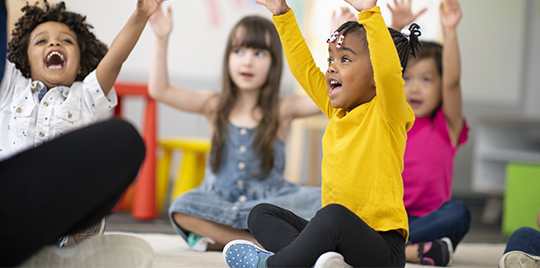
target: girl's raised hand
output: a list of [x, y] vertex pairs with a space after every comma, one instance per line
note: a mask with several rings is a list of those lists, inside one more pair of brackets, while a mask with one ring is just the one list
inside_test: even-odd
[[425, 8], [416, 14], [413, 14], [411, 10], [411, 0], [394, 0], [394, 8], [387, 4], [392, 14], [392, 28], [397, 29], [395, 30], [400, 30], [407, 25], [411, 23], [427, 10], [427, 8]]
[[334, 9], [332, 16], [331, 25], [332, 31], [335, 30], [344, 23], [350, 21], [356, 21], [356, 16], [346, 7], [341, 7], [341, 12], [339, 16], [336, 16], [336, 12]]
[[149, 18], [156, 10], [159, 6], [164, 0], [137, 0], [137, 10], [139, 14], [143, 15], [147, 18]]
[[285, 0], [256, 0], [254, 1], [258, 4], [263, 5], [271, 12], [276, 16], [282, 15], [288, 12], [289, 10], [290, 9]]
[[457, 0], [444, 0], [441, 2], [440, 9], [440, 18], [443, 28], [455, 28], [459, 22], [462, 16], [462, 13], [459, 4]]
[[164, 15], [161, 7], [157, 8], [155, 12], [149, 19], [149, 21], [152, 27], [157, 38], [162, 38], [166, 37], [171, 33], [173, 25], [172, 9], [170, 5], [167, 9], [167, 16]]
[[363, 11], [364, 10], [368, 10], [376, 6], [377, 2], [377, 0], [343, 0], [348, 3], [359, 12]]

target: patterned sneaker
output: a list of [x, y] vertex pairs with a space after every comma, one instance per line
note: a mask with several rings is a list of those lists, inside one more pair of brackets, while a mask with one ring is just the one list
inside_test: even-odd
[[250, 268], [265, 267], [266, 259], [275, 254], [265, 250], [257, 246], [253, 243], [249, 241], [243, 240], [235, 240], [230, 242], [224, 247], [223, 252], [223, 256], [226, 263], [229, 267], [234, 268], [239, 267], [246, 268]]
[[76, 233], [64, 236], [59, 239], [57, 246], [61, 248], [65, 248], [72, 247], [93, 236], [103, 234], [106, 226], [106, 221], [104, 217], [103, 219], [87, 228]]
[[504, 254], [501, 258], [499, 264], [499, 268], [540, 268], [540, 257], [538, 256], [531, 255], [521, 251], [511, 251]]
[[195, 250], [196, 251], [203, 252], [207, 250], [208, 244], [215, 244], [216, 242], [212, 239], [208, 237], [204, 237], [192, 232], [190, 232], [187, 238], [187, 242], [191, 249]]
[[440, 266], [447, 266], [451, 264], [452, 260], [453, 250], [453, 246], [451, 240], [446, 237], [432, 242], [424, 242], [418, 243], [418, 254], [419, 264], [425, 265]]
[[352, 268], [352, 266], [351, 266], [345, 262], [343, 256], [340, 254], [336, 252], [332, 252], [330, 251], [320, 255], [315, 264], [312, 268], [335, 268], [333, 267], [340, 268]]

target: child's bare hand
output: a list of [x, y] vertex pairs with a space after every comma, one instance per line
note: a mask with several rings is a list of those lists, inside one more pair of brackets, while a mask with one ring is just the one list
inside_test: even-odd
[[148, 18], [154, 13], [159, 6], [163, 0], [137, 0], [137, 10], [139, 14], [144, 16]]
[[350, 4], [350, 5], [358, 11], [360, 12], [364, 10], [368, 10], [376, 6], [377, 2], [377, 0], [346, 0], [344, 1]]
[[392, 28], [397, 29], [395, 30], [400, 30], [407, 25], [411, 23], [427, 10], [427, 8], [425, 8], [416, 14], [413, 14], [411, 8], [411, 0], [394, 0], [394, 8], [387, 4], [392, 14]]
[[344, 23], [350, 21], [356, 21], [357, 19], [355, 15], [348, 9], [350, 8], [342, 7], [341, 8], [341, 12], [338, 18], [336, 11], [333, 11], [332, 16], [331, 26], [332, 30], [336, 29]]
[[165, 17], [161, 8], [162, 7], [157, 8], [155, 12], [149, 19], [149, 21], [154, 31], [155, 35], [159, 38], [163, 38], [168, 36], [172, 30], [173, 25], [172, 10], [171, 6], [170, 5], [167, 9], [167, 16]]
[[277, 16], [282, 15], [288, 12], [289, 10], [290, 9], [285, 0], [255, 0], [256, 4], [264, 5], [273, 15]]
[[443, 2], [441, 2], [440, 9], [440, 17], [443, 28], [455, 28], [459, 22], [462, 16], [462, 13], [459, 4], [457, 0], [443, 0]]

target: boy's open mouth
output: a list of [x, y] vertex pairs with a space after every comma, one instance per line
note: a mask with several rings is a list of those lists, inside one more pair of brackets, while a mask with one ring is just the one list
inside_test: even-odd
[[49, 53], [46, 57], [45, 64], [47, 68], [52, 69], [59, 69], [63, 67], [65, 62], [65, 60], [64, 56], [60, 51], [54, 50], [50, 52]]

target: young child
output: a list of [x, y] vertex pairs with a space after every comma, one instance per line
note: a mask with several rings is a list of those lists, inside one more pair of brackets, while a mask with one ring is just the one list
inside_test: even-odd
[[[460, 78], [460, 57], [456, 29], [462, 14], [458, 2], [454, 0], [444, 0], [440, 6], [440, 19], [444, 36], [444, 46], [431, 42], [421, 42], [422, 45], [415, 59], [410, 60], [404, 76], [407, 101], [415, 113], [416, 119], [415, 124], [409, 132], [404, 158], [403, 182], [404, 186], [404, 202], [409, 218], [409, 241], [406, 249], [407, 261], [421, 264], [443, 266], [451, 264], [453, 251], [468, 231], [471, 219], [470, 210], [460, 201], [450, 200], [455, 156], [457, 149], [467, 141], [468, 129], [462, 114], [462, 108]], [[393, 27], [398, 30], [413, 21], [419, 14], [412, 15], [409, 4], [396, 2], [396, 6], [393, 10]]]
[[167, 17], [159, 9], [150, 20], [156, 36], [149, 81], [149, 92], [153, 98], [184, 111], [203, 114], [211, 122], [212, 140], [211, 156], [202, 185], [176, 198], [169, 207], [170, 218], [175, 229], [190, 245], [194, 250], [221, 249], [227, 242], [240, 238], [256, 242], [247, 229], [247, 218], [251, 208], [262, 201], [286, 207], [310, 219], [321, 206], [319, 187], [302, 187], [286, 181], [283, 176], [285, 162], [284, 143], [293, 119], [315, 114], [320, 112], [309, 98], [296, 96], [278, 97], [282, 68], [282, 50], [278, 35], [272, 22], [258, 16], [248, 16], [239, 21], [230, 32], [224, 56], [222, 74], [222, 92], [218, 94], [207, 91], [194, 91], [170, 85], [167, 72], [167, 54], [168, 38], [172, 29], [172, 12], [169, 6]]
[[[144, 143], [136, 129], [127, 122], [117, 119], [92, 124], [112, 102], [104, 96], [114, 97], [111, 87], [123, 62], [133, 47], [148, 18], [160, 1], [138, 1], [137, 9], [109, 50], [88, 31], [90, 27], [81, 15], [66, 11], [63, 2], [51, 8], [47, 2], [44, 9], [28, 5], [23, 9], [24, 15], [16, 26], [8, 57], [13, 63], [9, 62], [0, 87], [0, 126], [0, 205], [0, 267], [10, 267], [20, 265], [27, 267], [84, 266], [90, 263], [95, 266], [130, 267], [149, 265], [153, 255], [148, 244], [139, 238], [117, 235], [96, 236], [68, 250], [50, 246], [62, 236], [82, 232], [110, 212], [126, 188], [136, 177], [145, 154]], [[7, 37], [4, 26], [1, 36]], [[98, 70], [88, 75], [97, 66]]]
[[[44, 7], [26, 5], [22, 10], [24, 14], [18, 21], [12, 35], [7, 56], [8, 60], [0, 88], [0, 125], [4, 126], [0, 132], [0, 160], [4, 160], [26, 150], [43, 144], [76, 129], [96, 122], [106, 115], [117, 103], [116, 95], [112, 87], [120, 71], [122, 65], [135, 45], [149, 18], [162, 0], [138, 0], [136, 9], [109, 49], [90, 32], [91, 26], [85, 22], [85, 17], [77, 13], [66, 11], [65, 3], [61, 2], [51, 7], [48, 2], [44, 0]], [[82, 232], [81, 240], [87, 237], [89, 233], [103, 232], [104, 222], [100, 221], [89, 230]], [[61, 239], [60, 246], [72, 244], [79, 238], [72, 236], [70, 242], [67, 235]]]
[[284, 209], [268, 204], [257, 205], [250, 214], [248, 224], [253, 235], [268, 252], [248, 242], [239, 240], [229, 243], [223, 250], [225, 260], [230, 267], [313, 267], [338, 267], [347, 263], [356, 267], [403, 267], [405, 263], [405, 245], [408, 235], [407, 215], [403, 203], [403, 189], [401, 176], [407, 133], [414, 121], [414, 113], [406, 102], [402, 73], [410, 53], [418, 43], [416, 24], [411, 29], [411, 42], [400, 33], [386, 27], [376, 0], [346, 1], [359, 11], [358, 21], [348, 22], [339, 27], [328, 40], [329, 46], [328, 70], [324, 74], [316, 65], [302, 36], [292, 11], [284, 0], [257, 0], [256, 2], [265, 5], [274, 15], [273, 19], [280, 35], [291, 71], [301, 85], [330, 120], [323, 138], [322, 187], [322, 208], [309, 222]]
[[85, 22], [85, 17], [79, 14], [67, 11], [63, 1], [52, 7], [44, 0], [44, 9], [37, 6], [26, 5], [22, 10], [24, 14], [17, 22], [8, 51], [6, 68], [0, 90], [0, 125], [5, 126], [1, 131], [0, 150], [0, 159], [4, 159], [17, 153], [44, 143], [75, 129], [93, 123], [101, 118], [116, 105], [117, 101], [113, 86], [123, 63], [131, 52], [144, 28], [148, 19], [162, 0], [138, 0], [136, 10], [111, 45], [109, 49], [90, 32], [91, 26]]

